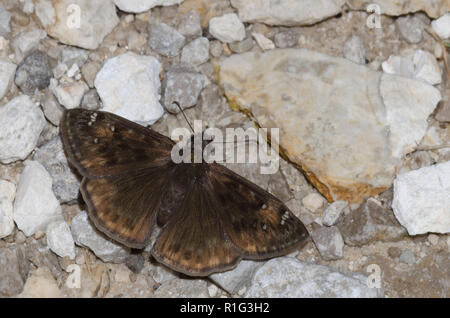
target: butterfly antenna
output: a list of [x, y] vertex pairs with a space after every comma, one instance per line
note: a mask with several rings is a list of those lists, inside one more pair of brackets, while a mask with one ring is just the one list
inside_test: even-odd
[[193, 133], [194, 133], [194, 130], [188, 119], [180, 105], [177, 101], [173, 101], [173, 104], [176, 104], [179, 109], [181, 112], [186, 121]]

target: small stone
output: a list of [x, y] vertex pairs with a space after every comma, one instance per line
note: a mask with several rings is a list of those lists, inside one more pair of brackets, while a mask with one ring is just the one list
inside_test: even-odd
[[40, 41], [46, 37], [46, 32], [42, 30], [38, 29], [34, 29], [32, 30], [19, 33], [12, 41], [12, 46], [14, 50], [16, 56], [20, 59], [27, 55], [34, 50], [38, 48]]
[[166, 56], [171, 57], [177, 56], [184, 45], [186, 41], [185, 37], [175, 29], [171, 27], [164, 23], [157, 23], [149, 25], [149, 36], [148, 43], [151, 49], [162, 55]]
[[14, 239], [15, 243], [20, 244], [21, 244], [25, 243], [26, 239], [27, 239], [25, 235], [20, 231], [16, 231], [15, 237]]
[[190, 37], [192, 38], [202, 36], [201, 18], [197, 11], [193, 10], [190, 10], [182, 17], [178, 26], [178, 31], [184, 36], [189, 38]]
[[81, 104], [81, 108], [89, 110], [96, 110], [100, 109], [101, 105], [100, 102], [100, 98], [98, 95], [97, 91], [94, 89], [90, 89], [89, 91], [84, 94]]
[[213, 284], [212, 283], [209, 287], [208, 285], [208, 293], [210, 297], [216, 297], [217, 294], [219, 290], [217, 286]]
[[40, 231], [45, 231], [48, 225], [55, 221], [62, 220], [61, 208], [57, 199], [52, 191], [52, 180], [49, 174], [43, 166], [36, 161], [27, 161], [19, 182], [14, 203], [14, 212], [13, 217], [18, 227], [26, 236], [30, 236]]
[[47, 226], [46, 232], [47, 246], [56, 254], [61, 257], [67, 257], [73, 260], [75, 257], [75, 245], [69, 227], [65, 221], [61, 220], [52, 223]]
[[159, 95], [160, 83], [159, 74], [161, 71], [161, 64], [155, 57], [135, 54], [136, 53], [128, 52], [107, 60], [95, 78], [95, 86], [103, 104], [102, 110], [112, 112], [129, 120], [137, 122], [144, 125], [149, 125], [154, 123], [163, 115], [164, 111], [159, 101]]
[[70, 78], [76, 77], [74, 76], [78, 73], [79, 73], [80, 70], [77, 64], [75, 62], [69, 70], [68, 68], [66, 75]]
[[39, 107], [26, 95], [21, 95], [14, 98], [8, 103], [0, 108], [0, 162], [7, 164], [19, 160], [24, 160], [36, 146], [40, 135], [45, 125], [45, 119]]
[[237, 41], [242, 41], [245, 37], [245, 28], [243, 24], [235, 13], [229, 13], [219, 17], [215, 17], [209, 20], [209, 30], [210, 34], [220, 41], [225, 43], [229, 43]]
[[296, 46], [298, 42], [298, 36], [295, 32], [291, 30], [286, 30], [288, 31], [283, 31], [276, 34], [275, 34], [274, 38], [274, 42], [277, 48], [288, 48]]
[[442, 81], [442, 72], [436, 59], [432, 54], [426, 51], [420, 50], [416, 50], [412, 58], [415, 68], [414, 78], [421, 80], [432, 85], [440, 84]]
[[439, 242], [439, 236], [435, 234], [429, 234], [427, 238], [428, 240], [433, 246], [438, 244]]
[[52, 75], [49, 58], [47, 54], [42, 52], [38, 50], [36, 50], [26, 57], [22, 63], [21, 62], [17, 68], [15, 78], [15, 82], [25, 94], [32, 95], [34, 94], [35, 90], [41, 90], [49, 86]]
[[352, 211], [340, 219], [336, 224], [340, 230], [346, 244], [352, 246], [362, 246], [376, 240], [379, 241], [395, 241], [405, 236], [406, 232], [404, 228], [398, 223], [391, 211], [385, 209], [380, 202], [372, 198], [369, 198], [366, 203], [361, 205], [358, 209]]
[[221, 42], [216, 40], [212, 40], [214, 41], [210, 41], [210, 53], [213, 57], [217, 57], [221, 56], [222, 52], [223, 52], [223, 48]]
[[245, 298], [254, 298], [265, 297], [269, 298], [288, 297], [300, 297], [313, 298], [325, 297], [329, 298], [346, 297], [358, 298], [363, 297], [382, 297], [382, 291], [367, 286], [367, 278], [359, 274], [344, 274], [325, 266], [305, 263], [290, 257], [281, 257], [270, 260], [257, 270], [252, 279], [252, 284], [245, 294]]
[[8, 92], [14, 80], [15, 73], [16, 71], [17, 65], [8, 61], [2, 60], [0, 60], [0, 99], [2, 99]]
[[311, 193], [307, 195], [302, 199], [302, 201], [303, 205], [309, 210], [312, 212], [316, 211], [317, 210], [324, 204], [324, 199], [320, 194], [316, 193]]
[[64, 297], [62, 293], [59, 289], [57, 283], [50, 270], [46, 267], [40, 267], [33, 272], [26, 282], [22, 293], [17, 297], [22, 298], [59, 298]]
[[10, 27], [11, 13], [7, 10], [5, 8], [1, 3], [0, 6], [0, 36], [5, 36], [11, 31]]
[[179, 103], [182, 109], [185, 109], [196, 105], [200, 94], [206, 82], [204, 75], [197, 72], [191, 67], [187, 65], [180, 64], [174, 66], [167, 71], [163, 84], [164, 95], [163, 97], [165, 108], [172, 113], [177, 113], [180, 111], [177, 106], [173, 102], [175, 101]]
[[14, 184], [8, 181], [0, 179], [0, 239], [9, 236], [13, 231], [15, 226], [13, 219], [13, 202], [16, 192], [16, 188]]
[[429, 232], [444, 233], [450, 233], [450, 161], [445, 162], [428, 167], [422, 168], [398, 175], [394, 182], [394, 196], [392, 206], [395, 215], [398, 220], [408, 231], [410, 235], [424, 234]]
[[413, 265], [416, 261], [414, 253], [410, 250], [408, 249], [401, 253], [400, 258], [399, 256], [399, 260], [402, 264], [403, 263], [410, 265]]
[[322, 218], [322, 224], [326, 225], [327, 226], [331, 226], [335, 224], [346, 208], [348, 208], [348, 204], [347, 201], [345, 201], [339, 200], [341, 201], [336, 201], [334, 202], [330, 205], [328, 207], [325, 211]]
[[76, 82], [61, 84], [52, 88], [52, 90], [58, 100], [59, 103], [69, 109], [75, 108], [79, 107], [79, 106], [84, 95], [90, 88], [82, 81], [78, 81]]
[[232, 51], [236, 53], [243, 53], [249, 51], [253, 48], [254, 44], [253, 38], [249, 37], [241, 41], [238, 41], [230, 43], [229, 46]]
[[[222, 115], [228, 111], [226, 105], [226, 101], [221, 92], [219, 87], [215, 84], [209, 84], [202, 90], [198, 104], [201, 109], [201, 113], [205, 115], [203, 119], [207, 121], [211, 118], [211, 121], [216, 122], [215, 118]], [[212, 122], [208, 123], [208, 125], [212, 126]]]
[[422, 21], [418, 17], [414, 16], [406, 16], [397, 18], [396, 25], [399, 32], [402, 37], [409, 43], [414, 44], [421, 42], [423, 37], [424, 25]]
[[265, 262], [252, 261], [248, 260], [242, 260], [234, 269], [220, 273], [216, 273], [209, 276], [211, 280], [226, 291], [231, 294], [237, 294], [239, 290], [250, 286], [252, 278], [257, 269], [261, 267]]
[[232, 6], [238, 10], [240, 20], [244, 22], [256, 23], [257, 22], [269, 25], [296, 26], [305, 25], [310, 25], [336, 15], [342, 11], [342, 5], [346, 2], [343, 0], [324, 0], [320, 1], [312, 0], [285, 0], [281, 1], [277, 0], [231, 0]]
[[0, 248], [0, 297], [9, 297], [14, 296], [23, 291], [24, 281], [28, 275], [29, 265], [20, 249], [16, 247], [11, 247], [7, 248]]
[[152, 8], [158, 6], [170, 6], [181, 3], [184, 0], [114, 0], [115, 5], [121, 10], [126, 12], [139, 13], [147, 11]]
[[24, 2], [23, 5], [22, 11], [26, 14], [29, 15], [33, 13], [34, 11], [34, 5], [32, 1], [33, 0], [24, 0], [20, 2]]
[[[28, 238], [25, 247], [25, 255], [26, 259], [30, 261], [34, 266], [39, 267], [45, 267], [49, 268], [52, 274], [56, 278], [61, 278], [62, 274], [60, 264], [56, 255], [49, 248], [46, 244], [46, 240], [42, 239], [37, 240], [34, 238]], [[41, 231], [42, 235], [45, 235], [45, 232]]]
[[330, 227], [321, 227], [311, 231], [311, 236], [319, 252], [323, 259], [328, 260], [335, 260], [343, 258], [343, 252], [344, 242], [341, 234], [339, 230], [335, 225]]
[[94, 88], [94, 81], [98, 71], [99, 71], [102, 65], [98, 62], [94, 61], [89, 61], [91, 62], [86, 63], [82, 66], [81, 71], [82, 74], [84, 79], [90, 88]]
[[77, 199], [79, 192], [80, 182], [69, 166], [60, 137], [57, 136], [46, 143], [39, 148], [34, 155], [33, 159], [42, 164], [49, 173], [52, 179], [52, 189], [58, 199], [62, 203], [70, 202]]
[[345, 42], [343, 54], [345, 58], [355, 63], [360, 64], [365, 64], [366, 62], [365, 53], [365, 49], [364, 44], [360, 36], [353, 35], [352, 37]]
[[189, 43], [183, 48], [181, 56], [181, 62], [190, 64], [195, 65], [199, 65], [204, 63], [208, 61], [209, 57], [209, 42], [207, 38], [203, 37], [199, 37]]
[[387, 73], [420, 80], [432, 85], [441, 83], [442, 79], [442, 72], [433, 54], [422, 50], [408, 50], [402, 53], [402, 56], [390, 56], [388, 60], [382, 63], [383, 71]]
[[263, 34], [255, 32], [254, 33], [253, 31], [252, 36], [255, 40], [259, 46], [263, 51], [268, 50], [274, 49], [275, 48], [275, 44], [269, 39], [264, 36]]
[[[46, 28], [48, 34], [65, 44], [93, 50], [97, 49], [104, 39], [116, 26], [119, 22], [114, 4], [112, 0], [62, 0], [55, 2], [44, 4], [48, 0], [40, 0], [36, 1], [41, 5], [37, 14], [40, 21]], [[77, 20], [77, 11], [81, 15], [81, 19]], [[37, 10], [39, 5], [36, 5]]]
[[431, 22], [431, 26], [432, 28], [442, 40], [446, 40], [446, 39], [450, 38], [450, 13], [448, 13]]
[[205, 298], [209, 296], [208, 291], [207, 284], [205, 280], [196, 279], [192, 280], [188, 279], [183, 279], [175, 278], [163, 283], [154, 293], [154, 297], [159, 298]]
[[72, 47], [66, 47], [62, 49], [60, 62], [66, 65], [68, 69], [70, 69], [74, 67], [78, 68], [80, 66], [84, 65], [87, 60], [89, 56], [89, 51], [84, 49]]
[[124, 247], [118, 243], [116, 243], [94, 228], [90, 221], [89, 223], [87, 212], [81, 211], [72, 219], [71, 230], [74, 240], [77, 245], [85, 246], [92, 250], [96, 256], [100, 258], [104, 262], [122, 263], [126, 261], [129, 256], [129, 249]]
[[63, 113], [63, 109], [54, 96], [50, 91], [51, 90], [47, 90], [41, 99], [41, 103], [45, 117], [55, 126], [59, 126], [60, 121]]

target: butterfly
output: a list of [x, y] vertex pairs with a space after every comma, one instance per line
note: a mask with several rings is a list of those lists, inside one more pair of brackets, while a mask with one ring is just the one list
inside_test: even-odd
[[89, 217], [97, 228], [111, 238], [131, 248], [142, 249], [148, 245], [153, 232], [158, 227], [160, 231], [150, 251], [155, 259], [176, 271], [192, 276], [204, 276], [234, 268], [241, 259], [265, 259], [283, 255], [300, 246], [308, 236], [308, 231], [300, 220], [278, 199], [260, 187], [218, 163], [174, 163], [171, 159], [171, 152], [176, 143], [162, 134], [109, 112], [71, 109], [64, 112], [60, 127], [63, 144], [68, 160], [83, 177], [80, 191], [87, 207]]

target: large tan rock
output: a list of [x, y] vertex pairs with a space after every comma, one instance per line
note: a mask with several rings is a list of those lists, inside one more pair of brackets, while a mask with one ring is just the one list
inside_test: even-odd
[[280, 149], [291, 161], [305, 172], [307, 178], [329, 201], [344, 200], [351, 202], [361, 202], [364, 197], [371, 196], [389, 188], [404, 155], [413, 150], [426, 132], [428, 118], [441, 98], [439, 91], [431, 85], [414, 80], [381, 73], [346, 60], [303, 49], [275, 49], [262, 54], [252, 52], [231, 56], [220, 64], [219, 81], [231, 105], [251, 113], [260, 126], [270, 128], [280, 128]]

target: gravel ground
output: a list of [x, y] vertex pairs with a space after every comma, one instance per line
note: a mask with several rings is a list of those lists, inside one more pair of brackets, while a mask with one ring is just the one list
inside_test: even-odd
[[[433, 10], [423, 1], [416, 1], [417, 7], [386, 5], [376, 17], [365, 11], [365, 1], [325, 1], [322, 8], [309, 1], [302, 3], [312, 10], [301, 9], [300, 1], [289, 1], [279, 7], [273, 1], [203, 0], [119, 1], [71, 1], [77, 4], [66, 12], [70, 1], [30, 0], [0, 0], [0, 297], [450, 297], [450, 126], [450, 85], [445, 63], [450, 35], [450, 8], [447, 1], [437, 1]], [[223, 130], [230, 127], [281, 127], [281, 145], [285, 155], [276, 174], [260, 174], [261, 164], [226, 164], [232, 169], [280, 198], [306, 226], [311, 236], [303, 246], [289, 255], [259, 262], [243, 261], [234, 270], [199, 279], [174, 272], [151, 258], [149, 247], [144, 250], [132, 250], [113, 241], [97, 230], [89, 220], [79, 189], [81, 178], [67, 163], [59, 136], [59, 125], [63, 109], [79, 108], [110, 111], [169, 136], [176, 127], [188, 127], [183, 117], [173, 105], [173, 101], [180, 102], [187, 116]], [[308, 111], [322, 106], [312, 102], [309, 110], [304, 105], [309, 89], [318, 83], [333, 93], [333, 97], [357, 106], [365, 104], [359, 97], [375, 96], [391, 115], [380, 115], [375, 123], [366, 120], [369, 110], [358, 107], [353, 122], [369, 131], [373, 123], [387, 130], [380, 144], [368, 150], [381, 155], [375, 159], [378, 173], [363, 170], [365, 187], [357, 187], [359, 175], [350, 180], [345, 173], [353, 171], [352, 158], [355, 149], [376, 143], [368, 131], [363, 142], [347, 154], [348, 148], [327, 148], [327, 130], [340, 120], [338, 110], [330, 112], [328, 126], [321, 126], [321, 115], [308, 120]], [[270, 66], [255, 66], [259, 57], [268, 56], [281, 63], [287, 53], [304, 67], [291, 83], [284, 72]], [[305, 137], [295, 128], [311, 125], [312, 146], [327, 152], [328, 157], [304, 156], [302, 142], [283, 142], [284, 135]], [[293, 88], [292, 104], [305, 110], [302, 115], [292, 118], [285, 105], [269, 106], [290, 84]], [[320, 160], [332, 157], [344, 177], [333, 179], [328, 170], [334, 164]], [[363, 87], [364, 76], [378, 76], [372, 88]], [[322, 59], [327, 66], [321, 70], [314, 69], [315, 59]], [[252, 81], [252, 72], [260, 73], [260, 81]], [[324, 94], [321, 103], [330, 103], [330, 95]], [[259, 2], [255, 8], [248, 9], [246, 4]], [[370, 20], [381, 27], [371, 29]], [[337, 184], [346, 184], [337, 190], [331, 190]]]

